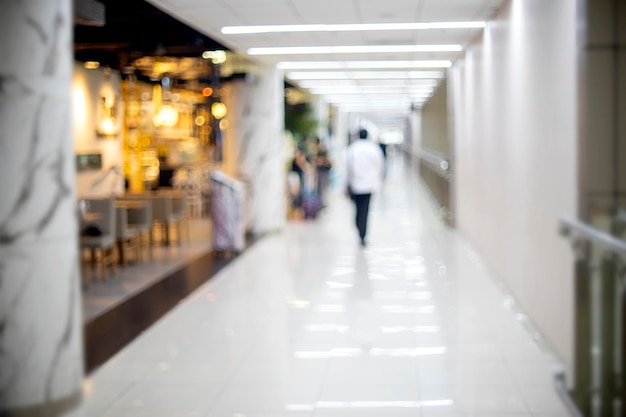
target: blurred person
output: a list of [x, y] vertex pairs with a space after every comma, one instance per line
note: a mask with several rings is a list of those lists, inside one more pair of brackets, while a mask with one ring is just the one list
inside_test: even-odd
[[328, 155], [328, 151], [324, 145], [320, 145], [320, 146], [315, 159], [315, 164], [317, 172], [317, 192], [323, 204], [326, 199], [325, 197], [326, 191], [329, 185], [330, 179], [330, 171], [332, 168], [332, 163]]
[[351, 198], [355, 205], [356, 211], [355, 222], [359, 234], [361, 246], [366, 246], [366, 240], [367, 226], [370, 202], [372, 196], [380, 187], [382, 181], [384, 169], [384, 156], [380, 147], [375, 143], [367, 139], [369, 136], [367, 129], [360, 129], [359, 134], [359, 139], [352, 143], [348, 148], [346, 154], [347, 187]]
[[296, 180], [290, 180], [290, 185], [292, 209], [296, 218], [300, 219], [300, 218], [304, 217], [303, 208], [303, 199], [305, 188], [305, 176], [313, 170], [311, 163], [307, 160], [306, 155], [302, 147], [299, 146], [295, 149], [293, 158], [290, 167], [288, 178], [290, 177]]
[[382, 141], [381, 142], [380, 138], [378, 143], [381, 150], [383, 154], [384, 160], [383, 178], [386, 178], [387, 170], [387, 144]]

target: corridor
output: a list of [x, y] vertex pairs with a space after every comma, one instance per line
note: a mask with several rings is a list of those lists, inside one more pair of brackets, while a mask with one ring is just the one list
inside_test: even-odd
[[338, 191], [331, 195], [329, 205], [316, 221], [290, 222], [284, 231], [262, 238], [84, 381], [86, 417], [164, 417], [168, 416], [229, 417], [393, 417], [398, 416], [451, 417], [564, 417], [569, 416], [554, 390], [553, 373], [560, 365], [514, 300], [459, 232], [442, 224], [414, 170], [398, 157], [391, 159], [383, 190], [372, 199], [367, 248], [359, 247], [350, 202]]

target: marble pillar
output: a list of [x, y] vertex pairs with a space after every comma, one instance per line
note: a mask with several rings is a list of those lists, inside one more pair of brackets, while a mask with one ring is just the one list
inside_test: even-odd
[[222, 97], [228, 109], [228, 127], [225, 131], [224, 158], [231, 174], [244, 183], [245, 193], [245, 213], [247, 230], [257, 235], [282, 229], [286, 221], [286, 171], [285, 154], [287, 146], [284, 133], [284, 91], [282, 74], [275, 67], [259, 67], [257, 72], [241, 79], [231, 81], [224, 86]]
[[72, 31], [72, 0], [3, 1], [0, 16], [0, 181], [0, 348], [0, 416], [81, 416], [82, 346], [75, 190], [75, 168], [71, 121]]
[[330, 121], [329, 118], [330, 107], [328, 103], [320, 96], [316, 96], [313, 103], [314, 105], [314, 118], [318, 121], [318, 125], [316, 131], [317, 136], [325, 146], [329, 146], [329, 125]]

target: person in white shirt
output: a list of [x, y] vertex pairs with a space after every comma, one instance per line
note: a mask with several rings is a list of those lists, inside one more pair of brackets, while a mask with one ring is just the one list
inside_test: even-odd
[[356, 216], [355, 221], [362, 247], [366, 245], [365, 237], [366, 237], [369, 207], [372, 194], [379, 190], [382, 181], [384, 169], [384, 156], [382, 151], [378, 145], [368, 139], [368, 131], [362, 128], [359, 132], [359, 139], [350, 145], [347, 150], [346, 155], [347, 184], [350, 194], [351, 199], [354, 201], [356, 209]]

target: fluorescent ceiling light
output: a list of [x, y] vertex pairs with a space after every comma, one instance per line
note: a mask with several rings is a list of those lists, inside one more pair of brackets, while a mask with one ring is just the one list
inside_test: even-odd
[[345, 111], [360, 112], [371, 112], [402, 113], [406, 113], [410, 112], [411, 104], [395, 105], [373, 105], [355, 104], [331, 103], [330, 105], [338, 108]]
[[375, 97], [360, 96], [358, 97], [326, 97], [326, 100], [331, 103], [343, 103], [366, 104], [370, 104], [375, 106], [410, 104], [411, 100], [408, 98], [398, 98], [400, 97], [386, 99], [382, 99]]
[[316, 46], [294, 47], [267, 47], [249, 48], [246, 52], [250, 55], [273, 55], [306, 54], [324, 54], [347, 53], [372, 53], [431, 52], [457, 52], [462, 50], [462, 46], [454, 44], [443, 44], [441, 45], [376, 45], [364, 46], [360, 45], [352, 46]]
[[245, 34], [268, 33], [301, 32], [328, 32], [351, 31], [381, 31], [404, 30], [452, 29], [480, 29], [486, 26], [485, 22], [479, 21], [472, 21], [468, 22], [441, 22], [419, 23], [381, 23], [359, 24], [319, 24], [297, 25], [267, 25], [245, 26], [226, 26], [221, 29], [222, 34]]
[[382, 88], [387, 87], [405, 87], [409, 88], [424, 87], [435, 87], [439, 84], [437, 80], [427, 79], [409, 79], [401, 80], [397, 79], [389, 80], [363, 80], [341, 79], [339, 80], [303, 80], [298, 82], [298, 87], [303, 88], [328, 87], [355, 87], [359, 88], [364, 87], [371, 87], [373, 86]]
[[278, 62], [277, 67], [281, 69], [292, 70], [315, 69], [388, 69], [411, 68], [450, 68], [453, 63], [449, 60], [417, 60], [413, 61], [294, 61]]
[[422, 90], [400, 89], [390, 89], [366, 88], [362, 89], [356, 88], [345, 89], [329, 88], [324, 89], [322, 88], [313, 88], [308, 91], [312, 94], [321, 95], [341, 95], [364, 94], [396, 94], [419, 95], [430, 96], [432, 92], [432, 89]]
[[413, 102], [406, 100], [408, 101], [383, 102], [385, 103], [369, 102], [332, 102], [327, 104], [336, 106], [343, 107], [347, 106], [355, 108], [365, 108], [388, 109], [392, 108], [397, 109], [402, 109], [409, 108]]
[[367, 100], [374, 100], [378, 102], [382, 102], [392, 100], [404, 100], [415, 99], [428, 98], [428, 95], [420, 94], [389, 93], [385, 94], [349, 94], [341, 95], [329, 94], [325, 94], [325, 99], [333, 101], [347, 101], [354, 100], [352, 101]]
[[361, 80], [366, 79], [435, 79], [442, 78], [444, 74], [440, 71], [371, 71], [353, 72], [339, 71], [317, 72], [292, 72], [285, 75], [292, 80], [307, 80], [348, 79], [357, 79]]

